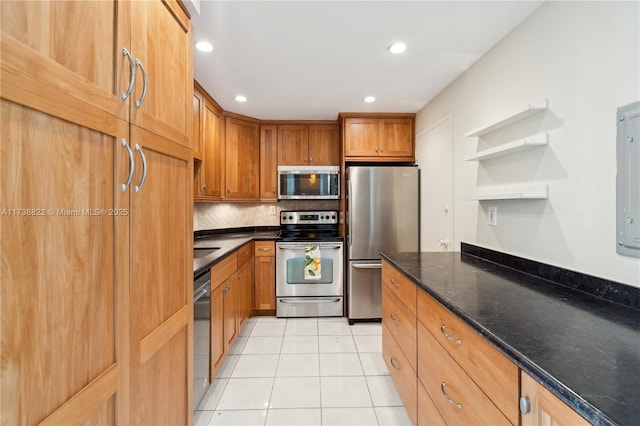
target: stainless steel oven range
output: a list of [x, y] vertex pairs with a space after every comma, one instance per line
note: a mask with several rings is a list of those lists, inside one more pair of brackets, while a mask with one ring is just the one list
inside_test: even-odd
[[344, 316], [343, 254], [343, 242], [338, 231], [338, 213], [334, 211], [282, 211], [280, 217], [280, 233], [276, 241], [276, 313], [278, 317], [309, 317]]

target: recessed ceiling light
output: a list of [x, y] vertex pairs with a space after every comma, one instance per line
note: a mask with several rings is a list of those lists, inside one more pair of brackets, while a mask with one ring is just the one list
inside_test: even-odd
[[367, 96], [364, 98], [364, 102], [369, 103], [371, 103], [375, 101], [377, 99], [373, 96]]
[[211, 52], [213, 51], [213, 47], [212, 44], [206, 41], [200, 41], [195, 44], [195, 47], [199, 50], [203, 52]]
[[388, 49], [391, 53], [395, 54], [399, 54], [403, 52], [407, 49], [407, 45], [406, 44], [401, 42], [399, 42], [392, 44]]
[[245, 96], [241, 95], [236, 95], [234, 99], [238, 102], [246, 102], [247, 100], [247, 98]]

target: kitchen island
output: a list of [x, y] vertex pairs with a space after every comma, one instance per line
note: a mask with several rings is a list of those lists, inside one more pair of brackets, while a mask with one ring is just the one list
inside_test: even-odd
[[[507, 255], [497, 256], [510, 260], [511, 268], [495, 262], [497, 253], [463, 243], [463, 252], [421, 253], [382, 253], [382, 258], [417, 286], [418, 293], [423, 292], [452, 313], [473, 330], [481, 335], [504, 356], [592, 424], [640, 425], [640, 311], [634, 305], [638, 294], [635, 288], [601, 280], [601, 284], [616, 293], [629, 291], [625, 298], [631, 301], [630, 306], [624, 306], [537, 276], [531, 272], [514, 269], [513, 265], [536, 263]], [[589, 277], [581, 281], [592, 283], [599, 280]], [[513, 404], [517, 404], [518, 395], [514, 395]], [[548, 265], [538, 265], [537, 272]], [[483, 258], [484, 252], [491, 255]]]

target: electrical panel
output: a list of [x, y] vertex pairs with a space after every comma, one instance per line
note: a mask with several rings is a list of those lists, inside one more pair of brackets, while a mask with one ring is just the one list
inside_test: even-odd
[[640, 257], [640, 102], [636, 102], [617, 109], [617, 141], [616, 218], [616, 249], [618, 254], [627, 256]]

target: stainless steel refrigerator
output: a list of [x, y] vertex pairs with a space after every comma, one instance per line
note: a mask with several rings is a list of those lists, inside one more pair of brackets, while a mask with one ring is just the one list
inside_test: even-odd
[[348, 266], [347, 283], [348, 319], [351, 324], [357, 320], [380, 319], [382, 314], [381, 299], [381, 259], [380, 252], [419, 252], [420, 218], [420, 176], [418, 167], [406, 166], [399, 167], [393, 166], [352, 166], [347, 168], [346, 176], [347, 202], [347, 258]]

